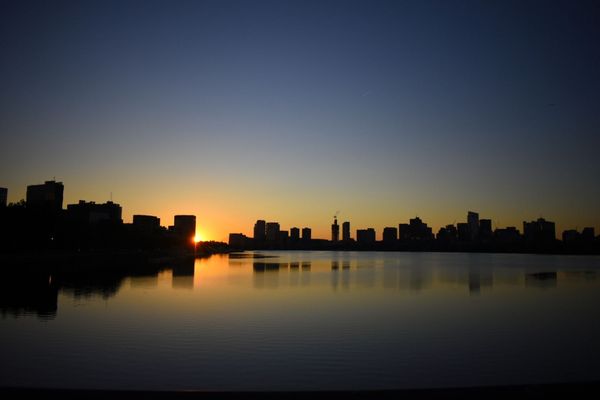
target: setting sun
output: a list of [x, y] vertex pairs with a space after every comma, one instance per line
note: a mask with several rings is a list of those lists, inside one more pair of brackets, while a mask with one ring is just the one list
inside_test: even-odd
[[201, 241], [201, 237], [199, 233], [196, 233], [193, 239], [194, 243], [199, 243]]

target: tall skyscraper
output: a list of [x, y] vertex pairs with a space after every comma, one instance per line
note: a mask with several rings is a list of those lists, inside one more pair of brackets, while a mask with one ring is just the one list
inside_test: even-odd
[[339, 226], [337, 221], [337, 217], [334, 217], [334, 224], [331, 225], [332, 238], [332, 242], [336, 242], [339, 241]]
[[349, 241], [350, 241], [350, 223], [349, 221], [345, 221], [342, 225], [342, 240], [346, 242]]
[[174, 218], [174, 230], [176, 234], [180, 237], [191, 241], [195, 237], [196, 227], [196, 217], [193, 215], [176, 215]]
[[266, 223], [266, 241], [272, 243], [276, 243], [279, 239], [279, 235], [280, 227], [279, 223], [275, 222], [270, 222]]
[[468, 212], [467, 219], [467, 223], [469, 227], [470, 237], [471, 241], [476, 241], [479, 237], [479, 214], [475, 212], [469, 211]]
[[262, 243], [265, 241], [266, 237], [266, 222], [263, 220], [257, 220], [254, 226], [254, 235], [253, 237], [256, 243]]
[[64, 187], [62, 182], [51, 181], [47, 181], [43, 184], [37, 185], [31, 185], [27, 186], [26, 199], [26, 206], [32, 208], [43, 208], [57, 211], [62, 209]]
[[311, 228], [305, 227], [303, 228], [302, 229], [302, 240], [305, 241], [310, 241], [311, 239]]
[[290, 240], [294, 241], [298, 241], [300, 238], [300, 229], [296, 227], [292, 227], [290, 230]]

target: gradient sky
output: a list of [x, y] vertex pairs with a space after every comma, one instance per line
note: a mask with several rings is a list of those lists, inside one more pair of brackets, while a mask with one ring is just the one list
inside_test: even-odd
[[24, 198], [26, 186], [54, 178], [65, 184], [65, 205], [83, 199], [102, 203], [111, 197], [122, 206], [126, 223], [134, 213], [158, 215], [163, 225], [172, 224], [174, 214], [196, 214], [202, 239], [226, 240], [229, 231], [250, 234], [256, 218], [280, 222], [283, 228], [312, 226], [314, 237], [328, 238], [333, 214], [340, 209], [340, 220], [351, 220], [353, 237], [357, 228], [375, 227], [379, 239], [383, 226], [395, 226], [418, 214], [436, 230], [443, 224], [465, 221], [467, 210], [478, 211], [500, 228], [543, 216], [556, 222], [558, 234], [567, 228], [593, 226], [600, 232], [600, 4], [596, 1], [156, 1], [0, 1], [0, 186], [9, 188], [9, 202]]

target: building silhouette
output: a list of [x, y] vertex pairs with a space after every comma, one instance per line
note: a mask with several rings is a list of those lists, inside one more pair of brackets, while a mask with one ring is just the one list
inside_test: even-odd
[[292, 227], [290, 230], [290, 239], [292, 242], [296, 242], [299, 241], [300, 237], [300, 229], [296, 227]]
[[338, 242], [339, 240], [339, 226], [337, 221], [337, 217], [334, 217], [334, 222], [331, 226], [331, 238], [332, 242]]
[[384, 243], [389, 244], [395, 244], [398, 238], [398, 232], [397, 228], [393, 227], [385, 227], [383, 231], [383, 236], [382, 238]]
[[455, 225], [446, 225], [445, 227], [441, 227], [439, 230], [436, 238], [440, 241], [443, 242], [455, 242], [457, 239], [457, 229]]
[[524, 237], [526, 241], [530, 243], [543, 244], [550, 244], [555, 241], [556, 237], [555, 232], [555, 222], [547, 221], [543, 218], [539, 218], [538, 220], [529, 222], [523, 222], [523, 227]]
[[48, 210], [58, 211], [62, 209], [64, 187], [62, 182], [51, 181], [47, 181], [43, 184], [27, 186], [26, 199], [26, 204], [28, 208], [42, 208]]
[[344, 242], [348, 242], [351, 240], [350, 229], [350, 223], [349, 221], [345, 221], [342, 225], [342, 239]]
[[471, 231], [468, 223], [458, 223], [457, 226], [457, 236], [458, 240], [462, 242], [466, 242], [471, 241]]
[[418, 217], [409, 220], [409, 224], [399, 224], [399, 236], [400, 240], [404, 241], [419, 240], [429, 240], [433, 239], [432, 229], [426, 225], [428, 224], [422, 222], [422, 220]]
[[595, 231], [593, 227], [585, 227], [582, 232], [581, 235], [581, 237], [582, 241], [587, 242], [593, 242], [595, 238]]
[[133, 226], [137, 229], [142, 231], [149, 232], [156, 231], [160, 229], [160, 218], [155, 216], [145, 215], [133, 215]]
[[311, 241], [312, 237], [311, 236], [311, 229], [307, 227], [303, 227], [305, 228], [302, 228], [302, 240], [306, 242], [307, 242]]
[[266, 225], [266, 241], [270, 243], [276, 243], [279, 239], [279, 235], [280, 227], [279, 223], [275, 222], [268, 222]]
[[494, 231], [494, 238], [497, 243], [504, 244], [515, 244], [520, 242], [522, 238], [519, 231], [516, 227], [507, 227], [505, 228], [499, 228]]
[[107, 223], [118, 224], [122, 223], [122, 209], [120, 205], [111, 201], [101, 204], [97, 204], [94, 202], [88, 202], [81, 200], [76, 204], [67, 205], [66, 216], [71, 221], [75, 221], [80, 224], [85, 224], [92, 225], [100, 223]]
[[0, 207], [6, 207], [7, 205], [8, 190], [9, 189], [0, 187]]
[[483, 241], [487, 241], [491, 240], [493, 236], [492, 227], [492, 223], [491, 219], [483, 219], [479, 220], [479, 239]]
[[479, 237], [479, 214], [475, 212], [469, 211], [468, 212], [467, 217], [467, 221], [469, 232], [469, 238], [471, 242], [472, 242], [476, 241]]
[[173, 229], [176, 235], [186, 240], [192, 241], [195, 236], [196, 228], [196, 217], [193, 215], [175, 215], [174, 220], [174, 225]]
[[264, 243], [266, 239], [266, 222], [263, 220], [257, 220], [254, 226], [253, 238], [254, 238], [255, 243], [260, 244]]
[[357, 243], [362, 244], [372, 244], [376, 242], [376, 233], [374, 229], [372, 228], [368, 228], [366, 229], [361, 229], [357, 230], [356, 237]]
[[577, 230], [573, 229], [569, 230], [564, 230], [562, 234], [562, 239], [565, 244], [572, 244], [578, 242], [580, 238], [580, 234]]
[[244, 234], [240, 233], [230, 233], [229, 236], [229, 243], [228, 241], [229, 246], [235, 249], [245, 249], [248, 241], [248, 239]]

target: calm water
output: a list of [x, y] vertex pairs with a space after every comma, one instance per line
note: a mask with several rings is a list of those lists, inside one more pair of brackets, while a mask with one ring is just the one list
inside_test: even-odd
[[225, 255], [196, 260], [194, 265], [163, 270], [149, 276], [106, 277], [91, 279], [44, 278], [2, 296], [0, 328], [0, 386], [168, 390], [196, 389], [233, 390], [380, 389], [584, 381], [600, 379], [600, 257], [421, 253], [263, 252], [273, 258], [236, 258]]

